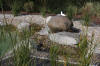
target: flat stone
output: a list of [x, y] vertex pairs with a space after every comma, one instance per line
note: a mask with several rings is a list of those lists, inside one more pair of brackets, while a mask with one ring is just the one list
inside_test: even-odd
[[79, 40], [79, 33], [75, 33], [65, 32], [60, 32], [58, 33], [50, 34], [49, 37], [50, 40], [57, 43], [64, 45], [73, 45], [78, 44]]

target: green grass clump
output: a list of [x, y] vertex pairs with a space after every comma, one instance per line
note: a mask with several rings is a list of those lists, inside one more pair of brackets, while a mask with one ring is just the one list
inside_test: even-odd
[[[18, 48], [14, 50], [14, 66], [28, 66], [30, 61], [30, 54], [29, 45], [28, 44], [24, 44], [24, 42], [18, 47], [16, 47]], [[26, 41], [25, 43], [27, 43]]]
[[87, 34], [85, 35], [81, 35], [80, 43], [78, 45], [79, 51], [78, 56], [79, 54], [79, 66], [89, 66], [92, 60], [93, 54], [96, 44], [93, 43], [94, 39], [94, 34], [92, 34], [92, 36], [90, 40], [88, 39]]
[[83, 25], [88, 26], [90, 25], [91, 18], [89, 14], [88, 13], [86, 14], [82, 17], [83, 19], [84, 20]]
[[58, 57], [58, 51], [59, 47], [57, 46], [51, 46], [50, 49], [50, 56], [51, 66], [57, 66], [57, 62], [56, 61]]
[[77, 12], [77, 7], [75, 6], [69, 5], [67, 9], [66, 10], [66, 14], [70, 20], [72, 20]]

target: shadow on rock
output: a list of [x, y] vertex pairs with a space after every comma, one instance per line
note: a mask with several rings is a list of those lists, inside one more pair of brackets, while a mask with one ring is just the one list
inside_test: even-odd
[[82, 30], [79, 29], [74, 27], [70, 27], [72, 28], [69, 30], [69, 32], [78, 33]]

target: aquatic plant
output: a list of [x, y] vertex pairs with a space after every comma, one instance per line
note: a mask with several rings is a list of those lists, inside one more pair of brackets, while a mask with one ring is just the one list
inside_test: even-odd
[[57, 66], [57, 62], [56, 61], [58, 57], [58, 51], [59, 47], [57, 46], [53, 46], [53, 44], [50, 48], [50, 56], [51, 66]]

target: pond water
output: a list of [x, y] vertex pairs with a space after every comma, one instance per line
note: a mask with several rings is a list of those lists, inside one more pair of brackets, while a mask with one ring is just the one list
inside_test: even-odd
[[[15, 26], [11, 25], [6, 25], [4, 26], [0, 26], [0, 56], [2, 56], [8, 51], [12, 49], [16, 44], [21, 42], [23, 40], [27, 40], [25, 39], [30, 38], [30, 36], [34, 34], [34, 32], [35, 32], [33, 28], [31, 30], [27, 31], [19, 32], [17, 28]], [[34, 27], [33, 25], [32, 27]], [[37, 29], [36, 28], [36, 30], [37, 30]]]
[[[32, 33], [28, 32], [24, 32], [22, 33], [17, 31], [16, 27], [15, 27], [11, 25], [8, 25], [4, 26], [0, 26], [0, 56], [2, 56], [7, 52], [13, 48], [17, 43], [23, 40], [23, 38], [30, 37], [31, 35], [30, 34]], [[36, 64], [36, 66], [52, 66], [50, 64], [50, 60], [48, 60], [36, 58], [35, 62]], [[3, 61], [2, 64], [5, 64], [9, 62], [7, 61], [8, 62]], [[58, 66], [63, 66], [63, 64], [62, 64]], [[34, 62], [34, 59], [31, 61]], [[13, 60], [10, 61], [13, 62]], [[12, 66], [14, 65], [9, 65], [11, 66]], [[34, 64], [33, 62], [32, 65]], [[2, 65], [5, 66], [6, 66], [6, 65]], [[74, 64], [73, 66], [75, 66]], [[37, 29], [36, 28], [36, 30], [37, 30]], [[33, 32], [34, 34], [34, 31]], [[24, 35], [24, 33], [25, 33], [25, 34]], [[31, 65], [30, 64], [30, 66], [31, 66]], [[77, 65], [76, 64], [76, 66], [77, 66]], [[8, 65], [7, 65], [7, 66], [8, 66]]]
[[16, 36], [16, 31], [15, 33], [16, 29], [14, 26], [10, 25], [5, 25], [7, 26], [0, 26], [0, 56], [4, 55], [4, 54], [14, 46], [12, 45], [18, 41], [15, 41], [19, 38]]

